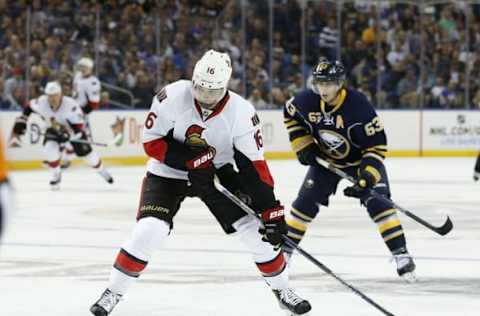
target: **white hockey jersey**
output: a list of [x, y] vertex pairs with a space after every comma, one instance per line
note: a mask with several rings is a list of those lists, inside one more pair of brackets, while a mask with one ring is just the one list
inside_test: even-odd
[[[273, 186], [273, 181], [264, 160], [264, 153], [260, 126], [260, 122], [253, 106], [246, 100], [237, 94], [229, 91], [214, 112], [204, 111], [195, 103], [191, 90], [191, 81], [181, 80], [165, 86], [159, 94], [154, 97], [150, 111], [146, 119], [143, 137], [144, 146], [152, 147], [173, 128], [173, 138], [183, 143], [189, 131], [194, 130], [201, 133], [201, 137], [217, 151], [213, 161], [216, 169], [228, 163], [235, 165], [234, 150], [238, 151], [254, 165], [263, 181]], [[187, 172], [172, 168], [163, 163], [161, 154], [149, 160], [147, 170], [156, 175], [164, 177], [180, 179], [187, 179]], [[159, 145], [157, 150], [162, 150]]]
[[76, 101], [72, 98], [67, 96], [62, 96], [62, 99], [60, 107], [54, 111], [49, 104], [47, 95], [43, 95], [38, 98], [31, 100], [29, 104], [31, 110], [41, 116], [45, 123], [46, 127], [51, 127], [57, 123], [66, 127], [76, 126], [78, 128], [82, 128], [84, 123], [83, 113]]
[[92, 108], [96, 110], [99, 106], [100, 102], [100, 96], [101, 86], [100, 82], [97, 77], [92, 75], [88, 77], [83, 77], [81, 73], [77, 72], [74, 77], [73, 84], [73, 96], [74, 98], [82, 108], [88, 105]]

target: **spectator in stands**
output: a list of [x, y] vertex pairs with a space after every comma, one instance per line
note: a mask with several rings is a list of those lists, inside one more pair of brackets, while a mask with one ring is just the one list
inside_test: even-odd
[[4, 82], [3, 78], [0, 77], [0, 109], [3, 110], [10, 109], [10, 101], [5, 98], [3, 93], [4, 89]]
[[337, 47], [339, 39], [339, 33], [336, 24], [335, 18], [329, 18], [327, 21], [327, 25], [323, 27], [321, 32], [319, 35], [319, 42], [320, 54], [327, 57], [330, 60], [335, 60], [337, 53]]
[[24, 88], [23, 71], [21, 67], [15, 67], [12, 72], [12, 77], [11, 77], [5, 81], [4, 86], [3, 94], [10, 104], [10, 109], [18, 110], [22, 108], [23, 96], [22, 89]]
[[[343, 2], [341, 15], [337, 15], [338, 4], [333, 1], [307, 1], [302, 7], [299, 0], [274, 1], [272, 21], [270, 19], [268, 1], [247, 1], [245, 11], [238, 0], [181, 1], [32, 1], [30, 55], [26, 55], [27, 1], [8, 1], [4, 4], [0, 24], [0, 67], [3, 71], [4, 98], [16, 101], [11, 107], [20, 108], [26, 95], [24, 77], [26, 61], [30, 61], [30, 97], [46, 81], [72, 71], [74, 61], [81, 55], [99, 56], [96, 61], [98, 74], [101, 80], [143, 94], [141, 86], [146, 82], [153, 87], [161, 86], [180, 78], [190, 78], [191, 64], [198, 59], [197, 52], [213, 47], [230, 52], [233, 64], [232, 89], [248, 97], [259, 92], [263, 100], [282, 100], [281, 95], [288, 96], [291, 86], [300, 82], [299, 74], [306, 80], [312, 66], [317, 63], [319, 55], [324, 54], [333, 60], [336, 56], [337, 43], [341, 42], [341, 59], [353, 75], [349, 84], [370, 92], [373, 101], [380, 107], [397, 107], [412, 103], [403, 91], [408, 84], [409, 68], [417, 74], [428, 73], [427, 77], [420, 79], [425, 85], [423, 104], [440, 107], [441, 98], [445, 99], [445, 107], [458, 107], [467, 87], [462, 77], [470, 68], [470, 99], [462, 102], [474, 102], [480, 75], [480, 33], [479, 6], [461, 2], [425, 5], [422, 15], [418, 4], [381, 1], [377, 9], [377, 2], [359, 1]], [[438, 94], [440, 86], [433, 89], [434, 75], [442, 76], [450, 101]], [[97, 9], [100, 16], [100, 32], [96, 35]], [[306, 47], [302, 48], [301, 32], [304, 25]], [[14, 76], [14, 69], [22, 67], [22, 76]], [[272, 85], [282, 91], [272, 91], [272, 96], [268, 90]], [[270, 20], [273, 22], [273, 34], [268, 33]], [[465, 20], [467, 14], [473, 13], [466, 27]], [[111, 92], [111, 98], [117, 100], [116, 93]], [[337, 17], [342, 19], [337, 30]], [[273, 43], [272, 49], [267, 46], [271, 39]]]
[[398, 84], [398, 93], [400, 100], [400, 105], [405, 108], [416, 108], [418, 105], [418, 100], [417, 87], [418, 85], [416, 75], [414, 69], [410, 69], [406, 71], [406, 76], [402, 78]]
[[254, 105], [256, 109], [260, 110], [269, 108], [268, 105], [268, 103], [262, 98], [262, 94], [260, 90], [258, 89], [254, 89], [248, 99], [248, 101]]

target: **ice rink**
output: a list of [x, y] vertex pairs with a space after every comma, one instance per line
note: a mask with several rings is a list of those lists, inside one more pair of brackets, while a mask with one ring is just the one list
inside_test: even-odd
[[[445, 237], [439, 236], [400, 214], [407, 238], [410, 252], [416, 257], [418, 284], [407, 284], [397, 277], [394, 264], [375, 226], [359, 203], [340, 194], [347, 183], [342, 183], [339, 192], [328, 208], [323, 208], [308, 232], [302, 246], [324, 264], [397, 316], [480, 316], [480, 184], [472, 181], [473, 159], [407, 158], [389, 158], [387, 163], [394, 199], [397, 203], [437, 225], [442, 224], [448, 212], [454, 223], [454, 230]], [[112, 187], [84, 166], [65, 171], [61, 190], [53, 193], [48, 186], [49, 174], [45, 171], [14, 172], [11, 177], [17, 190], [17, 211], [0, 251], [0, 316], [89, 316], [88, 309], [105, 288], [111, 266], [119, 248], [133, 227], [144, 167], [111, 167], [116, 182]], [[260, 316], [283, 315], [270, 291], [261, 279], [249, 255], [235, 237], [225, 236], [208, 211], [197, 198], [185, 201], [175, 221], [175, 228], [164, 248], [156, 253], [140, 280], [117, 307], [111, 316]], [[310, 316], [373, 316], [382, 314], [301, 256], [295, 256], [291, 272], [292, 286], [314, 306]], [[306, 169], [293, 161], [270, 161], [269, 165], [276, 181], [276, 193], [286, 206], [293, 201]]]

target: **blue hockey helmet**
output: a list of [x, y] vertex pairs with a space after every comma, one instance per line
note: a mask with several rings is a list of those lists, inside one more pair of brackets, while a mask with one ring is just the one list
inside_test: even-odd
[[336, 82], [344, 81], [346, 78], [345, 69], [342, 63], [339, 61], [330, 62], [329, 60], [325, 59], [321, 59], [313, 71], [313, 83], [324, 82], [329, 82], [338, 81]]

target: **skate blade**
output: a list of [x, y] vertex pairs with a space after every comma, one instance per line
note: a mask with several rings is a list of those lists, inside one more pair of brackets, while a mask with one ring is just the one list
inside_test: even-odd
[[415, 273], [413, 272], [406, 272], [401, 276], [405, 281], [407, 283], [416, 283], [418, 280]]
[[60, 189], [60, 184], [51, 184], [50, 187], [52, 191], [59, 191]]

